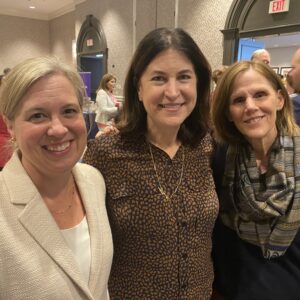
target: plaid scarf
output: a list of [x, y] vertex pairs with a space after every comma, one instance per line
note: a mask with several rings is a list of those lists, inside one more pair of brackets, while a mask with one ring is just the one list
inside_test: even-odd
[[265, 258], [273, 258], [284, 255], [285, 252], [291, 244], [300, 226], [300, 136], [291, 137], [283, 135], [278, 137], [271, 147], [267, 172], [261, 175], [258, 169], [254, 152], [249, 146], [228, 147], [226, 158], [225, 171], [223, 179], [223, 191], [221, 202], [221, 216], [224, 223], [236, 231], [240, 238], [253, 244], [260, 246]]

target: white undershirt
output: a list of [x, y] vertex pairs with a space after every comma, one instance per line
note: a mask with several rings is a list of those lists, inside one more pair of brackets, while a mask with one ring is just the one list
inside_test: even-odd
[[61, 230], [61, 232], [74, 255], [75, 259], [82, 274], [88, 284], [89, 279], [90, 269], [91, 257], [90, 242], [90, 238], [87, 220], [85, 216], [81, 222], [72, 228], [66, 229]]

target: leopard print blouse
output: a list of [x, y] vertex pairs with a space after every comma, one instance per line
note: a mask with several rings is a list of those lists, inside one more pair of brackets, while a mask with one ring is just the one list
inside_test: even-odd
[[182, 150], [185, 156], [182, 181], [177, 191], [171, 199], [167, 200], [160, 192], [148, 144], [144, 139], [134, 143], [124, 142], [118, 134], [101, 137], [97, 140], [90, 140], [84, 157], [84, 161], [100, 170], [104, 177], [107, 189], [107, 207], [113, 236], [114, 248], [114, 255], [109, 284], [110, 300], [173, 300], [182, 299], [201, 300], [210, 299], [212, 290], [213, 270], [211, 255], [211, 237], [214, 224], [218, 211], [218, 202], [210, 166], [210, 158], [212, 150], [212, 141], [210, 136], [206, 136], [197, 147], [181, 146], [172, 160], [163, 150], [152, 145], [152, 152], [161, 184], [168, 195], [172, 194], [178, 184], [182, 169]]

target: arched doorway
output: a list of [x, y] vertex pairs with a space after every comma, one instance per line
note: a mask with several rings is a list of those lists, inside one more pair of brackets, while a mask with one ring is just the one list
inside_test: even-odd
[[80, 71], [87, 72], [91, 72], [91, 99], [95, 99], [96, 95], [96, 91], [99, 85], [99, 83], [102, 77], [107, 71], [107, 58], [108, 52], [106, 38], [104, 32], [100, 23], [97, 18], [92, 15], [88, 15], [86, 19], [82, 25], [78, 36], [77, 43], [77, 64]]
[[[107, 71], [107, 58], [108, 52], [106, 40], [104, 32], [100, 23], [93, 15], [88, 15], [81, 27], [77, 41], [77, 64], [86, 85], [88, 97], [89, 95], [93, 101], [96, 99], [96, 92], [99, 86], [100, 81], [102, 77]], [[88, 132], [88, 139], [93, 139], [98, 131], [95, 121], [95, 113], [90, 111], [83, 112]]]
[[224, 44], [223, 65], [231, 65], [236, 60], [238, 52], [239, 39], [242, 38], [257, 36], [263, 36], [275, 34], [280, 34], [300, 32], [300, 24], [299, 20], [300, 2], [299, 0], [290, 0], [290, 6], [288, 12], [276, 14], [268, 14], [270, 1], [252, 0], [234, 0], [232, 4], [226, 20], [225, 28], [222, 32], [224, 36]]

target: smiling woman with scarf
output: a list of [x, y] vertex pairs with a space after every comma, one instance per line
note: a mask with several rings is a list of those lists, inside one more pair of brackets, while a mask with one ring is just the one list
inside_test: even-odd
[[212, 107], [212, 119], [217, 137], [228, 145], [216, 159], [224, 158], [225, 164], [223, 177], [216, 178], [219, 183], [220, 217], [215, 232], [214, 259], [215, 257], [216, 288], [226, 299], [235, 300], [262, 299], [266, 300], [285, 299], [294, 300], [299, 299], [298, 295], [300, 278], [300, 236], [299, 232], [300, 220], [300, 133], [293, 116], [292, 104], [286, 90], [277, 75], [263, 62], [237, 62], [226, 70], [215, 92]]

